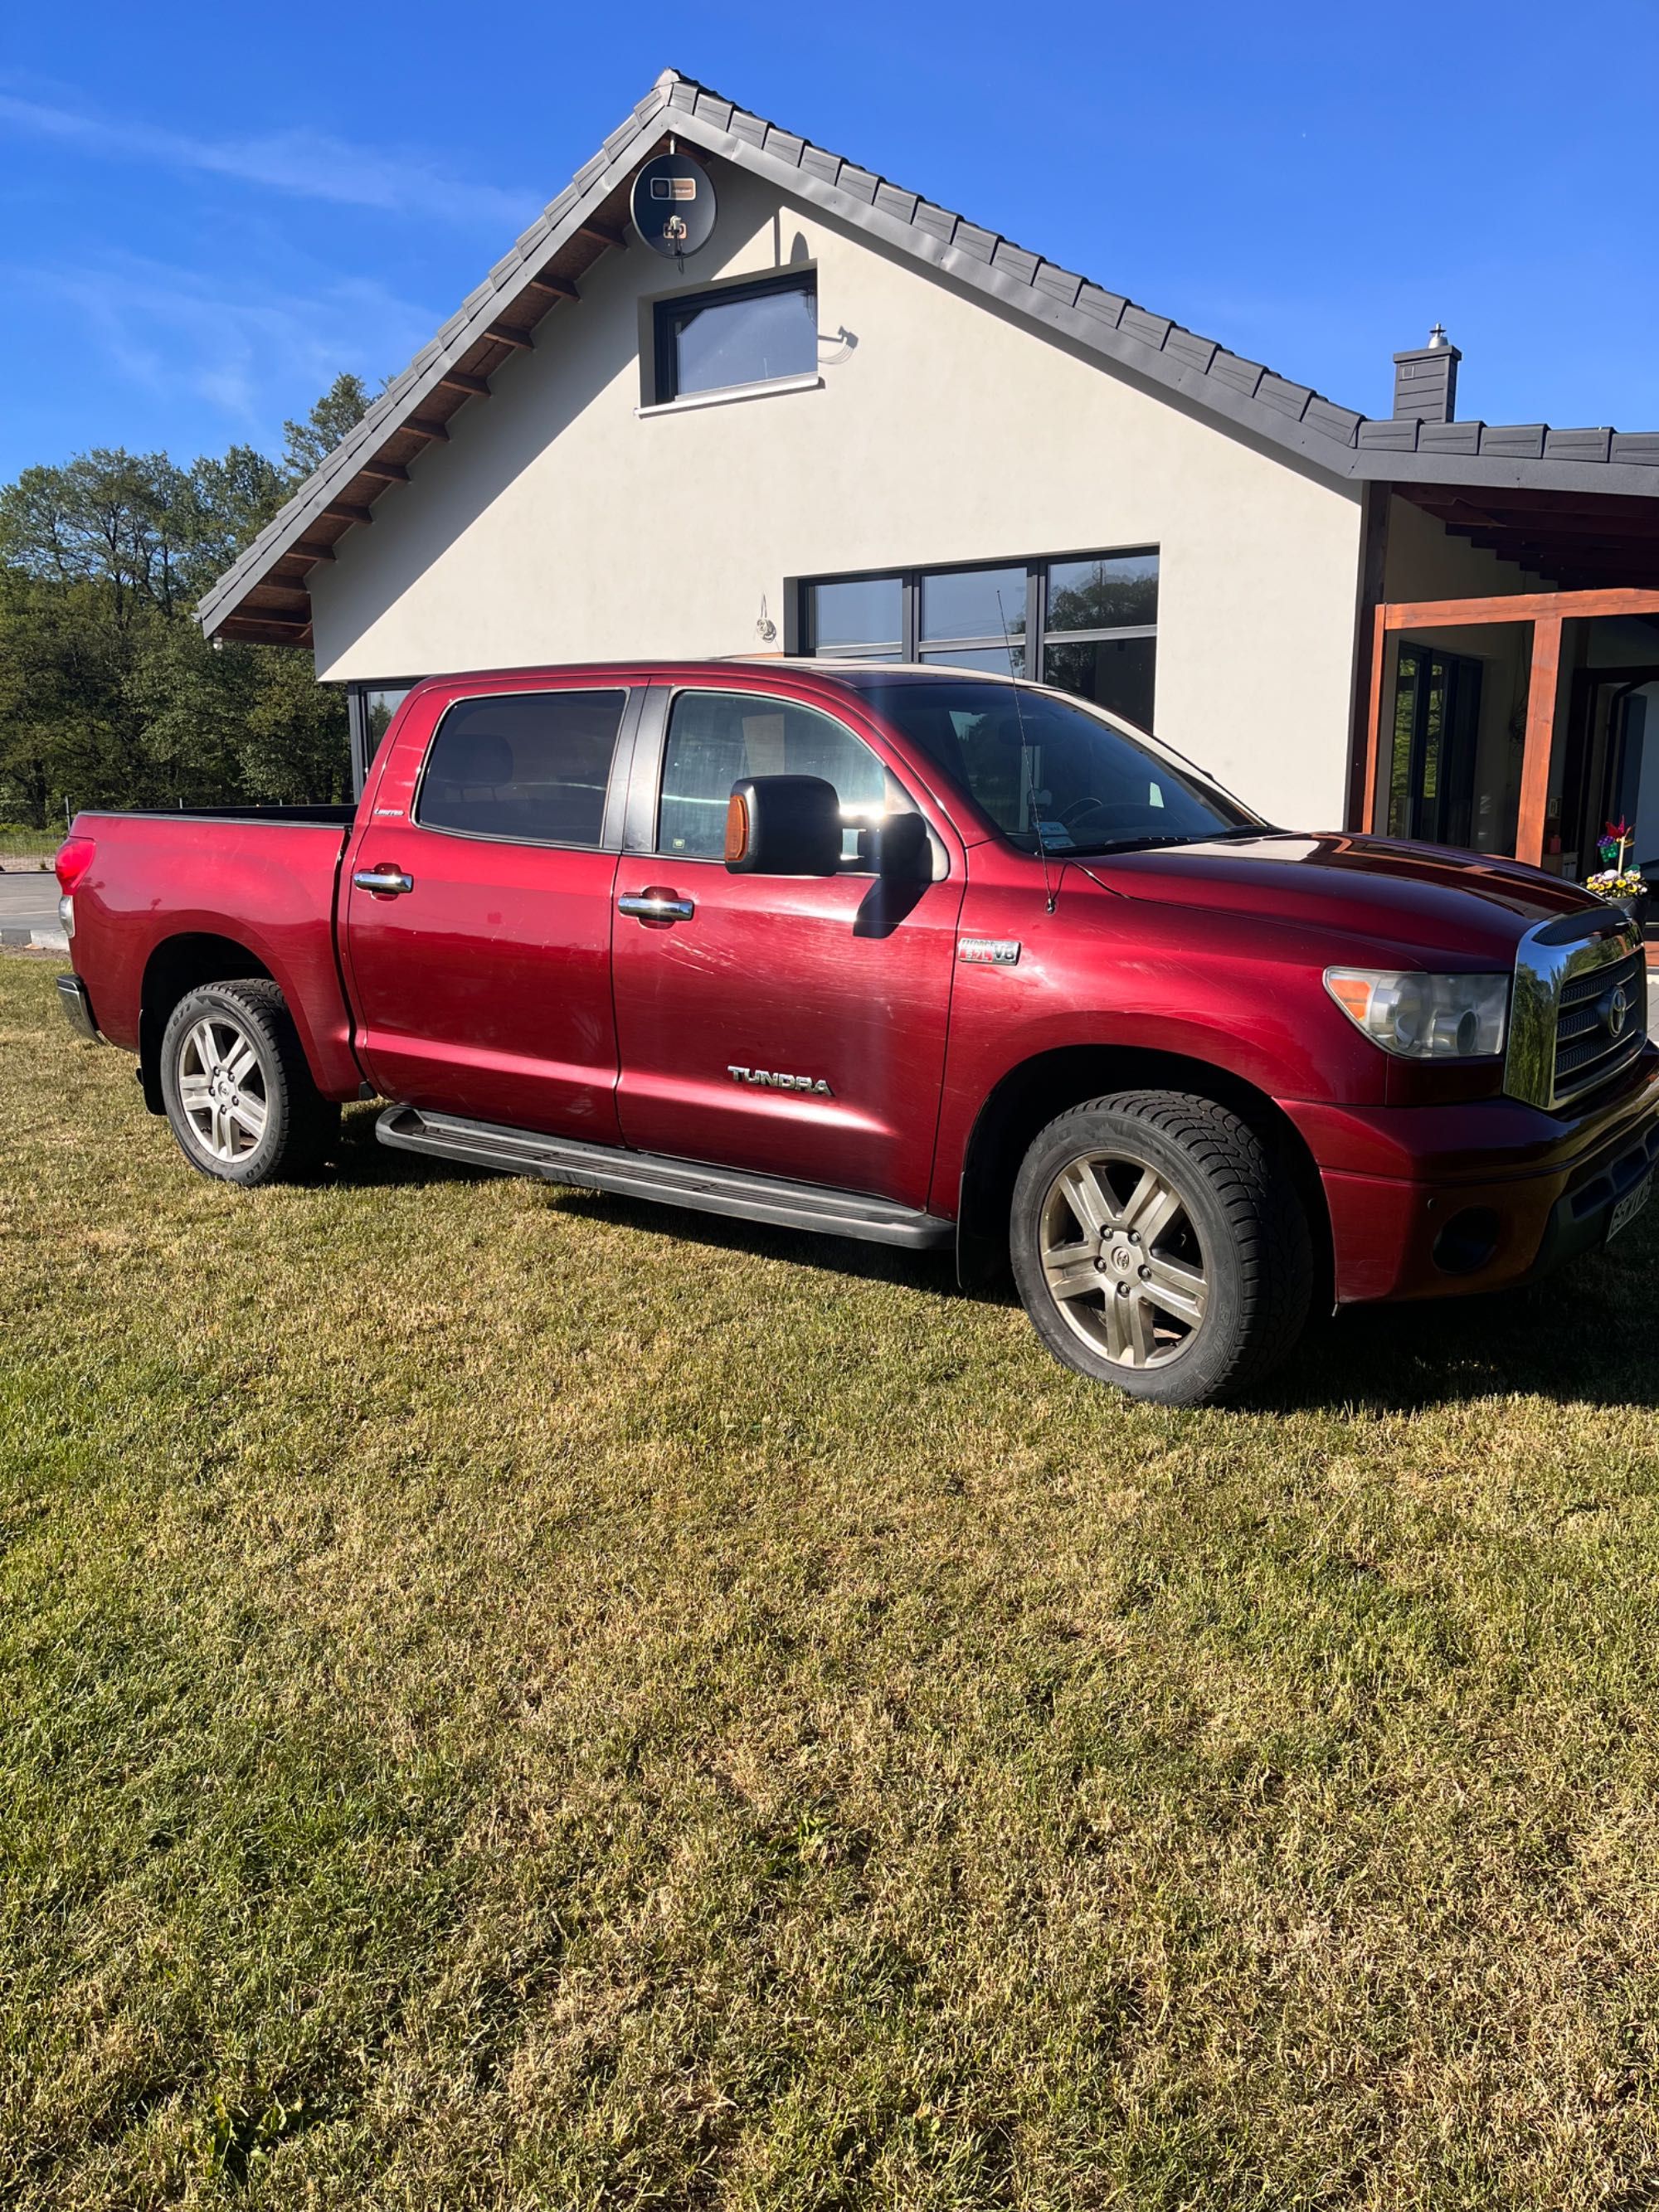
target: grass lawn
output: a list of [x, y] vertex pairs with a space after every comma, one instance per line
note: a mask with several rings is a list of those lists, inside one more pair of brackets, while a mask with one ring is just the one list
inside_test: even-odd
[[40, 832], [27, 829], [0, 824], [0, 860], [47, 866], [64, 842], [64, 833]]
[[957, 1297], [945, 1265], [455, 1172], [380, 1150], [360, 1109], [336, 1179], [240, 1195], [191, 1175], [118, 1054], [77, 1043], [57, 1014], [50, 960], [0, 959], [0, 2204], [63, 2212], [147, 2206], [943, 2208], [1632, 2207], [1659, 2191], [1659, 1379], [1653, 1215], [1618, 1250], [1523, 1300], [1348, 1319], [1323, 1331], [1267, 1403], [1249, 1412], [1142, 1412], [1050, 1364], [1017, 1310]]

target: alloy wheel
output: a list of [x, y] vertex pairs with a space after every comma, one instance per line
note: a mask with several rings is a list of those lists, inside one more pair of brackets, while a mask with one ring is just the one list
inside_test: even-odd
[[270, 1112], [264, 1073], [252, 1042], [235, 1021], [219, 1012], [196, 1022], [186, 1033], [179, 1049], [177, 1072], [179, 1102], [195, 1141], [205, 1153], [218, 1162], [234, 1165], [246, 1160], [263, 1139]]
[[1097, 1355], [1127, 1368], [1156, 1368], [1188, 1351], [1203, 1328], [1209, 1301], [1209, 1272], [1203, 1244], [1184, 1196], [1162, 1170], [1126, 1153], [1090, 1152], [1068, 1162], [1051, 1180], [1040, 1214], [1039, 1248], [1043, 1281], [1069, 1328]]

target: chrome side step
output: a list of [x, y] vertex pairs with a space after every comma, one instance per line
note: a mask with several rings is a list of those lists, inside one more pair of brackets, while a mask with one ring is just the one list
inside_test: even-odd
[[874, 1197], [726, 1168], [560, 1138], [404, 1106], [393, 1106], [378, 1116], [376, 1135], [386, 1145], [507, 1172], [812, 1232], [836, 1235], [914, 1249], [942, 1248], [955, 1243], [955, 1223]]

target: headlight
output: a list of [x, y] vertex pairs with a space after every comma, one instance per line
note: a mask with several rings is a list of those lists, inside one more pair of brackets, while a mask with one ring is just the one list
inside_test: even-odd
[[1333, 967], [1324, 972], [1325, 988], [1361, 1032], [1386, 1051], [1413, 1060], [1460, 1060], [1498, 1055], [1504, 1046], [1510, 979], [1503, 974], [1435, 975], [1413, 971], [1378, 971]]

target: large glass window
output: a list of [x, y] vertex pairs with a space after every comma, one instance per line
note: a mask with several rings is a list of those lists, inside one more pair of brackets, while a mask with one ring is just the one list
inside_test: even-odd
[[1399, 651], [1393, 751], [1390, 765], [1389, 833], [1394, 836], [1462, 848], [1474, 846], [1474, 803], [1480, 732], [1482, 668], [1480, 661], [1402, 641]]
[[414, 685], [410, 683], [371, 685], [355, 684], [348, 687], [349, 726], [354, 791], [360, 796], [392, 719]]
[[1158, 565], [1156, 553], [1133, 553], [1053, 562], [1048, 568], [1044, 603], [1043, 682], [1089, 700], [1150, 731], [1153, 716]]
[[806, 599], [807, 652], [811, 654], [876, 661], [896, 661], [903, 656], [904, 592], [902, 578], [894, 575], [826, 582], [811, 587]]
[[659, 404], [687, 396], [816, 372], [818, 362], [816, 273], [807, 271], [780, 279], [686, 295], [659, 302], [655, 309], [656, 398]]
[[1213, 838], [1259, 829], [1261, 821], [1202, 777], [1081, 706], [1034, 685], [998, 685], [903, 675], [869, 680], [862, 694], [872, 709], [938, 762], [947, 776], [970, 796], [994, 825], [1021, 850], [1079, 854]]
[[504, 695], [459, 702], [447, 712], [431, 746], [414, 817], [422, 825], [517, 841], [592, 847], [600, 842], [605, 795], [625, 692], [605, 690]]
[[1041, 679], [1047, 685], [1085, 698], [1144, 728], [1152, 728], [1155, 688], [1158, 558], [1156, 550], [1142, 550], [950, 569], [902, 571], [878, 578], [809, 580], [802, 587], [802, 648], [811, 655], [866, 660], [898, 660], [1020, 676], [1039, 672], [1027, 646], [1033, 636], [1042, 639]]
[[368, 759], [371, 764], [397, 711], [413, 686], [368, 689], [363, 696]]
[[880, 819], [890, 806], [889, 779], [882, 763], [866, 744], [832, 717], [793, 702], [755, 694], [685, 691], [674, 701], [665, 744], [657, 844], [660, 854], [704, 860], [723, 859], [726, 808], [734, 785], [746, 777], [781, 774], [818, 775], [836, 787], [844, 821], [843, 866], [858, 866], [858, 830]]
[[1044, 681], [1052, 687], [1089, 700], [1149, 732], [1153, 724], [1156, 641], [1152, 637], [1139, 639], [1047, 641], [1044, 654]]
[[918, 649], [921, 658], [957, 665], [996, 668], [1005, 673], [1024, 672], [1024, 635], [1026, 623], [1027, 570], [1024, 565], [926, 573], [920, 579]]
[[1048, 564], [1047, 633], [1096, 635], [1157, 624], [1158, 562], [1155, 552], [1095, 556]]

